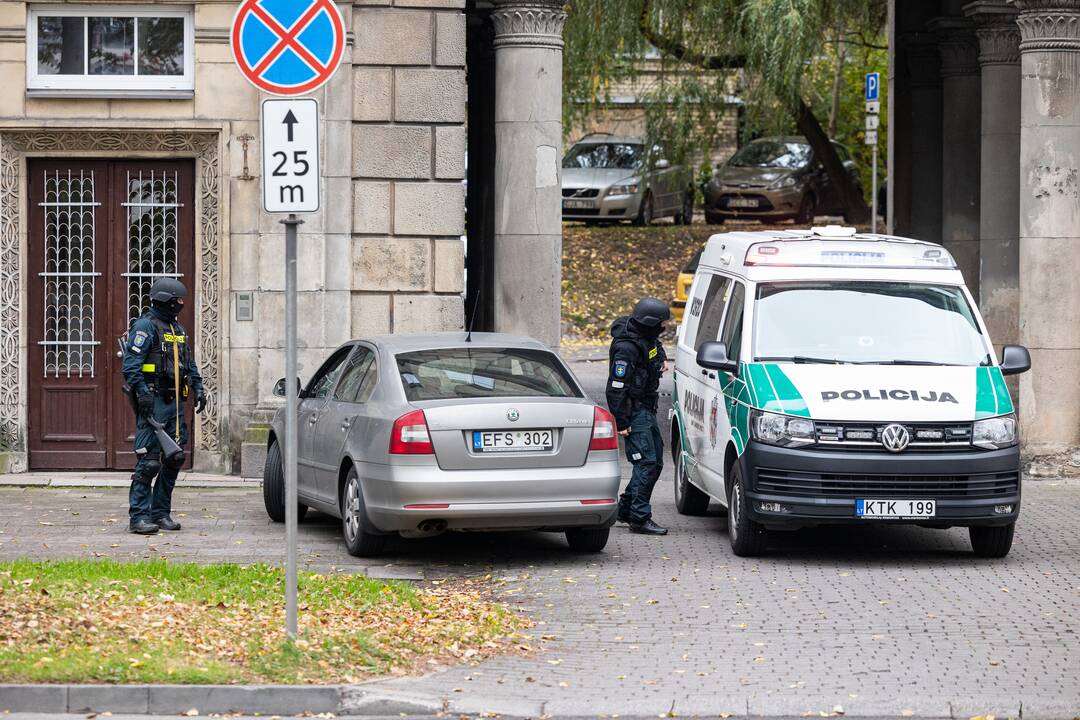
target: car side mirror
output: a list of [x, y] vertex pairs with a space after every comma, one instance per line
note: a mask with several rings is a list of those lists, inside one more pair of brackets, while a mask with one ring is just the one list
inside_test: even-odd
[[703, 343], [697, 354], [697, 364], [702, 367], [737, 375], [738, 366], [737, 362], [729, 358], [725, 342], [714, 342]]
[[[273, 391], [273, 395], [283, 398], [287, 396], [287, 383], [286, 378], [280, 378], [275, 384]], [[296, 393], [297, 397], [302, 397], [302, 390], [299, 378], [296, 378]]]
[[1008, 345], [1003, 347], [1000, 369], [1003, 375], [1012, 375], [1021, 374], [1031, 369], [1031, 360], [1029, 351], [1026, 347], [1017, 345]]
[[655, 168], [659, 170], [667, 169], [671, 167], [671, 163], [666, 159], [659, 159], [655, 164]]

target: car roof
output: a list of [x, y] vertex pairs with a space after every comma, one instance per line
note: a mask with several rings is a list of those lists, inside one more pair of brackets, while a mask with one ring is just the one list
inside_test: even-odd
[[417, 333], [382, 335], [360, 338], [356, 341], [371, 343], [392, 354], [433, 349], [481, 347], [483, 348], [506, 347], [551, 351], [548, 347], [536, 340], [528, 337], [499, 333], [474, 332], [470, 342], [466, 342], [467, 333], [463, 331], [451, 332]]
[[[827, 226], [808, 229], [735, 232], [713, 235], [708, 241], [700, 261], [701, 266], [735, 273], [755, 280], [762, 279], [802, 277], [810, 278], [847, 273], [874, 275], [898, 272], [917, 273], [924, 277], [949, 283], [962, 281], [954, 259], [946, 249], [936, 243], [886, 234], [857, 232], [855, 228]], [[755, 249], [755, 262], [747, 263], [747, 257], [752, 247], [771, 244], [775, 249], [773, 255], [758, 257]], [[826, 251], [831, 256], [825, 260], [821, 259]]]
[[623, 144], [636, 144], [645, 145], [645, 138], [634, 136], [623, 136], [603, 134], [589, 134], [576, 141], [573, 145], [596, 144], [606, 144], [610, 143]]

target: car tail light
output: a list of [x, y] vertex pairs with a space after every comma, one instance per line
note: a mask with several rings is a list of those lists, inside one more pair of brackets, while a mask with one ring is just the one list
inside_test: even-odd
[[614, 416], [606, 410], [597, 406], [594, 410], [592, 437], [589, 448], [590, 451], [599, 450], [618, 450], [618, 439]]
[[423, 410], [415, 410], [399, 417], [394, 423], [392, 429], [389, 450], [389, 454], [433, 454], [434, 450]]

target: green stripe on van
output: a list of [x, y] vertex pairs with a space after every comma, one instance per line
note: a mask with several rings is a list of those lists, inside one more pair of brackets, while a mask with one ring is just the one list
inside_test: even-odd
[[804, 417], [809, 417], [810, 413], [805, 401], [795, 386], [781, 368], [774, 364], [765, 364], [766, 372], [772, 381], [783, 407], [783, 411], [788, 414]]
[[1014, 408], [1006, 383], [999, 367], [980, 367], [975, 369], [976, 375], [976, 419], [1012, 413]]
[[754, 406], [767, 411], [809, 418], [810, 413], [805, 401], [795, 386], [781, 368], [775, 364], [752, 363], [746, 366], [748, 381], [755, 399]]

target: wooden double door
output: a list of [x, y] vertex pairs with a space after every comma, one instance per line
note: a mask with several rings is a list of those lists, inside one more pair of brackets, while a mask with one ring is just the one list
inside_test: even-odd
[[149, 306], [149, 288], [157, 277], [176, 277], [188, 287], [189, 293], [180, 321], [189, 332], [194, 350], [194, 169], [192, 161], [144, 161], [43, 159], [29, 161], [28, 297], [29, 462], [32, 469], [69, 470], [127, 469], [133, 467], [134, 416], [128, 400], [122, 392], [122, 353], [118, 340]]

